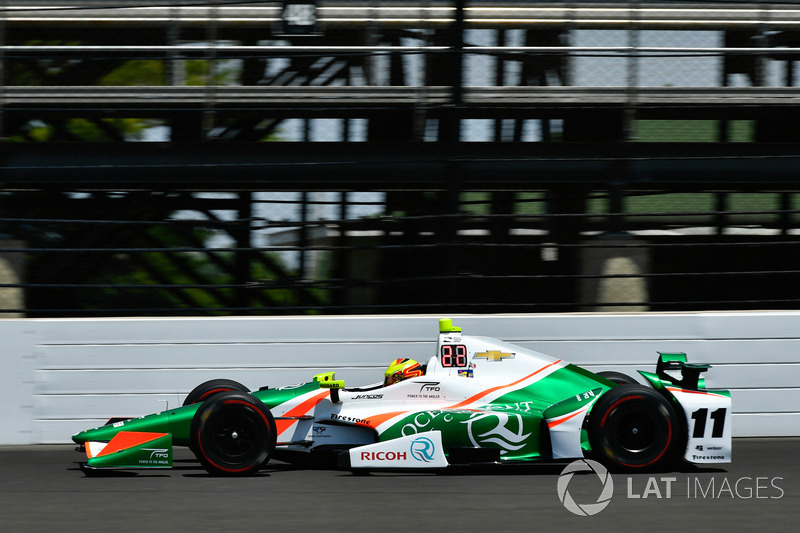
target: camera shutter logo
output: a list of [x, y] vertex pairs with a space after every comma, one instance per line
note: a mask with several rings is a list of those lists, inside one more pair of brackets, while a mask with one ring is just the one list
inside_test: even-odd
[[[611, 476], [603, 465], [593, 460], [584, 459], [575, 461], [569, 464], [562, 472], [559, 477], [557, 484], [557, 492], [560, 500], [567, 510], [577, 515], [584, 516], [591, 516], [599, 513], [607, 507], [613, 495], [613, 480]], [[601, 493], [595, 503], [579, 504], [573, 499], [568, 490], [568, 486], [576, 472], [592, 472], [598, 476], [603, 487]]]

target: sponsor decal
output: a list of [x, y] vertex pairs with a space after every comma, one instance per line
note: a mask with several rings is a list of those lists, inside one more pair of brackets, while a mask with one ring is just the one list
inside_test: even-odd
[[169, 456], [169, 450], [165, 448], [154, 449], [150, 448], [142, 448], [142, 451], [147, 451], [151, 452], [148, 459], [140, 459], [138, 462], [143, 465], [170, 465]]
[[440, 382], [414, 382], [421, 386], [416, 394], [408, 394], [406, 397], [416, 399], [434, 399], [441, 398], [441, 391]]
[[410, 451], [413, 458], [419, 461], [426, 462], [432, 462], [434, 459], [435, 450], [436, 450], [434, 442], [429, 437], [420, 436], [413, 440], [410, 445]]
[[406, 452], [390, 451], [379, 451], [375, 452], [371, 451], [360, 451], [360, 457], [362, 461], [384, 461], [388, 462], [397, 461], [404, 461], [408, 458]]
[[472, 359], [485, 359], [488, 361], [501, 361], [505, 359], [514, 359], [515, 353], [502, 352], [495, 350], [490, 350], [490, 351], [475, 353]]
[[440, 386], [440, 382], [424, 382], [419, 384], [421, 385], [419, 391], [420, 393], [431, 392], [436, 392], [441, 390]]
[[576, 394], [576, 398], [579, 402], [581, 401], [590, 399], [595, 397], [595, 392], [590, 390], [581, 394]]
[[163, 448], [159, 449], [155, 449], [143, 448], [144, 451], [151, 451], [150, 458], [151, 460], [156, 459], [163, 459], [169, 457], [168, 453], [168, 449]]
[[473, 378], [474, 376], [472, 367], [468, 369], [464, 369], [458, 370], [458, 376], [463, 377], [469, 378]]
[[535, 408], [535, 402], [531, 401], [522, 401], [520, 402], [516, 402], [512, 404], [490, 404], [483, 407], [484, 410], [501, 411], [514, 411], [523, 412], [540, 411]]
[[[488, 445], [496, 445], [501, 447], [505, 451], [513, 451], [521, 449], [525, 446], [525, 441], [532, 433], [523, 433], [523, 420], [521, 415], [513, 413], [497, 412], [491, 413], [474, 413], [468, 420], [460, 422], [467, 425], [467, 432], [470, 439], [474, 446], [479, 447], [485, 447]], [[475, 434], [474, 424], [479, 421], [489, 419], [492, 417], [496, 417], [496, 423], [492, 429]], [[512, 416], [517, 422], [517, 431], [515, 432], [507, 427]]]
[[456, 411], [450, 410], [446, 411], [438, 410], [419, 412], [407, 423], [402, 427], [401, 432], [402, 436], [407, 436], [431, 430], [430, 424], [439, 418], [446, 423], [454, 420], [454, 414], [461, 413], [472, 413], [469, 411]]
[[408, 468], [412, 469], [443, 468], [448, 465], [443, 449], [441, 431], [429, 431], [418, 435], [411, 435], [354, 448], [349, 451], [351, 466], [355, 468]]
[[333, 413], [335, 414], [331, 414], [331, 420], [346, 422], [357, 424], [365, 424], [369, 426], [370, 422], [368, 419], [364, 419], [353, 417], [340, 415]]
[[[705, 446], [705, 450], [710, 451], [714, 451], [723, 450], [722, 446]], [[704, 446], [702, 445], [697, 445], [696, 448], [697, 451], [704, 451]]]
[[358, 395], [354, 396], [350, 399], [356, 400], [354, 399], [368, 399], [372, 400], [381, 399], [383, 398], [383, 394], [360, 394]]

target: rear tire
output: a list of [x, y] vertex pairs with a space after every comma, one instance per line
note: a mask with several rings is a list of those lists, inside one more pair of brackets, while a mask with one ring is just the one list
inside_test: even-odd
[[598, 400], [591, 412], [589, 424], [589, 439], [595, 457], [614, 470], [631, 472], [656, 470], [664, 467], [673, 461], [681, 433], [679, 421], [676, 413], [670, 402], [654, 390], [638, 384], [622, 384], [607, 391]]
[[596, 374], [616, 384], [637, 384], [638, 382], [633, 378], [624, 373], [612, 371], [606, 371], [602, 372], [599, 372]]
[[277, 429], [274, 419], [268, 408], [258, 399], [250, 395], [235, 391], [220, 393], [203, 403], [194, 416], [191, 426], [191, 448], [206, 470], [213, 475], [234, 476], [252, 475], [260, 469], [269, 459], [276, 445]]
[[194, 388], [187, 396], [182, 405], [184, 406], [205, 401], [222, 392], [235, 391], [249, 393], [249, 389], [240, 383], [229, 379], [214, 379], [205, 382]]

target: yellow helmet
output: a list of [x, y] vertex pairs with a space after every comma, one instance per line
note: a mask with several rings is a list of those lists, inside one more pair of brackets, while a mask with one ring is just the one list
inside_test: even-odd
[[412, 377], [423, 376], [423, 371], [422, 366], [417, 361], [407, 358], [398, 358], [390, 364], [385, 373], [384, 385], [387, 386]]

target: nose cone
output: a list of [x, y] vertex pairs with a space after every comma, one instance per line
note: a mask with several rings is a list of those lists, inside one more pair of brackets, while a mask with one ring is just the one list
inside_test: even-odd
[[108, 441], [112, 439], [114, 435], [120, 431], [120, 422], [114, 423], [82, 431], [72, 436], [72, 440], [76, 443], [82, 444], [91, 441]]
[[163, 412], [137, 418], [117, 420], [106, 425], [86, 430], [78, 433], [72, 436], [73, 441], [80, 444], [91, 441], [96, 442], [105, 442], [109, 441], [118, 433], [122, 431], [147, 432], [154, 432], [169, 433], [169, 413]]

